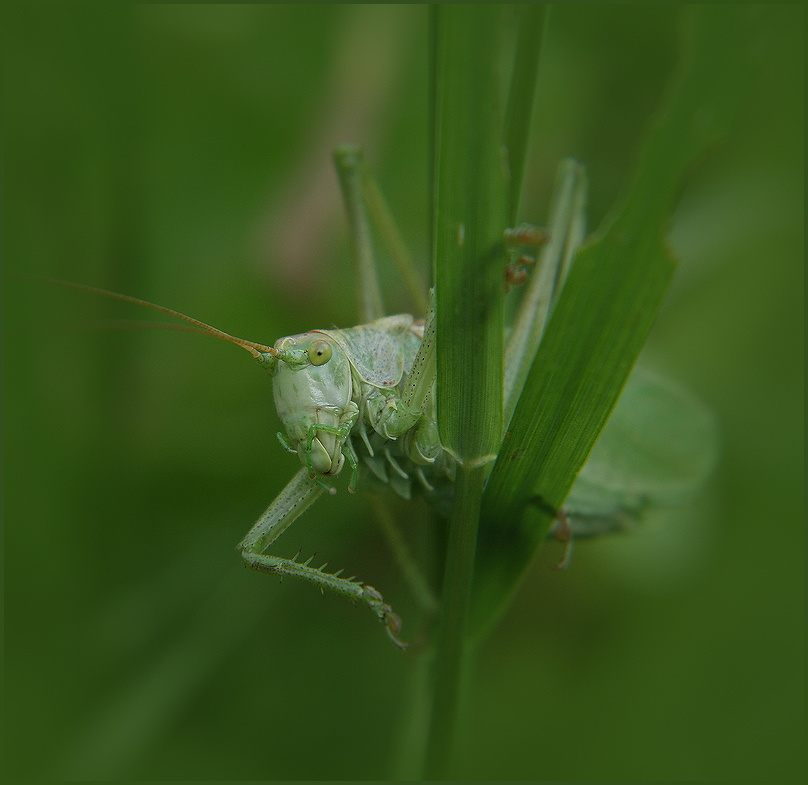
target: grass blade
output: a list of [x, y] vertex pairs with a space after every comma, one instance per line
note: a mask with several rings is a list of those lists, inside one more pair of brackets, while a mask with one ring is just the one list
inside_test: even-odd
[[527, 151], [530, 134], [535, 92], [542, 46], [550, 6], [545, 4], [521, 4], [516, 6], [516, 25], [517, 33], [515, 57], [504, 124], [503, 141], [508, 154], [509, 176], [509, 223], [512, 227], [517, 223]]
[[437, 632], [431, 726], [426, 768], [431, 779], [444, 777], [453, 746], [465, 651], [479, 509], [485, 475], [501, 441], [503, 385], [502, 378], [503, 283], [504, 249], [501, 235], [507, 220], [505, 171], [501, 151], [502, 121], [497, 53], [501, 45], [502, 7], [490, 5], [433, 5], [434, 85], [433, 245], [437, 311], [437, 338], [436, 345], [438, 422], [442, 443], [458, 460], [454, 509], [450, 519], [440, 618]]
[[504, 262], [502, 234], [505, 223], [505, 179], [500, 149], [501, 115], [494, 58], [480, 56], [480, 52], [497, 48], [497, 30], [501, 10], [497, 7], [448, 6], [436, 8], [438, 42], [434, 181], [435, 225], [433, 230], [437, 308], [437, 401], [441, 443], [465, 466], [493, 458], [501, 439], [503, 272]]

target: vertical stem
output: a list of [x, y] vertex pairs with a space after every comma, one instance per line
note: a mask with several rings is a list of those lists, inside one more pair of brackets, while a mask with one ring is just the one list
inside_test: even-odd
[[431, 730], [427, 748], [426, 771], [428, 780], [445, 778], [454, 748], [466, 649], [466, 640], [476, 543], [476, 523], [479, 518], [482, 487], [486, 472], [485, 467], [466, 468], [458, 466], [455, 488], [455, 502], [450, 523], [441, 623], [437, 639], [437, 654], [434, 667], [434, 686]]
[[427, 778], [445, 778], [452, 758], [467, 648], [467, 632], [478, 523], [484, 478], [501, 442], [503, 385], [502, 379], [504, 270], [503, 230], [507, 221], [506, 161], [503, 154], [501, 88], [502, 6], [486, 5], [433, 5], [432, 17], [434, 83], [433, 104], [433, 257], [436, 294], [436, 394], [439, 431], [443, 447], [458, 460], [453, 511], [450, 519], [441, 608], [435, 638], [431, 723], [426, 756]]
[[439, 434], [444, 448], [461, 463], [470, 466], [495, 458], [501, 440], [502, 422], [502, 350], [504, 286], [503, 279], [504, 260], [503, 233], [507, 221], [506, 164], [503, 152], [500, 60], [502, 7], [494, 5], [433, 5], [436, 30], [433, 198], [433, 257], [436, 294], [436, 396]]

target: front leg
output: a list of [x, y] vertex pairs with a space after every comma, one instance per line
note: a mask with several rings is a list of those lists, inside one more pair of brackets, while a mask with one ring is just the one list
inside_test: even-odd
[[[312, 453], [315, 436], [319, 432], [332, 434], [337, 437], [337, 447], [343, 457], [347, 457], [349, 464], [352, 468], [352, 473], [349, 485], [349, 491], [354, 492], [358, 483], [358, 463], [353, 447], [348, 438], [359, 417], [359, 411], [355, 404], [351, 403], [351, 407], [347, 410], [339, 426], [329, 426], [322, 424], [312, 424], [308, 430], [306, 444], [306, 464], [311, 480], [317, 475], [313, 466]], [[338, 468], [333, 474], [337, 474], [342, 467], [341, 461]]]
[[319, 479], [309, 477], [308, 468], [300, 469], [247, 534], [238, 547], [242, 557], [247, 565], [254, 569], [283, 576], [287, 575], [301, 578], [317, 586], [366, 605], [385, 627], [390, 638], [400, 648], [407, 648], [397, 637], [401, 627], [401, 620], [384, 601], [380, 593], [372, 587], [355, 580], [338, 577], [341, 571], [335, 574], [323, 572], [323, 567], [315, 568], [306, 563], [267, 554], [263, 552], [322, 494], [325, 487]]
[[388, 439], [396, 439], [410, 430], [421, 421], [427, 400], [435, 382], [435, 325], [434, 290], [430, 290], [431, 304], [428, 313], [420, 346], [415, 358], [406, 383], [399, 397], [388, 398], [378, 415], [377, 421], [374, 425], [375, 430]]

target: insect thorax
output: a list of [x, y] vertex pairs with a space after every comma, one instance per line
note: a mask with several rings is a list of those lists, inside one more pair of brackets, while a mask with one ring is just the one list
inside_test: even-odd
[[448, 512], [451, 506], [455, 469], [455, 462], [440, 444], [436, 421], [434, 388], [427, 397], [422, 418], [415, 426], [396, 439], [387, 438], [380, 424], [384, 417], [385, 407], [396, 405], [403, 392], [423, 335], [423, 325], [416, 323], [402, 336], [399, 348], [403, 356], [404, 373], [395, 387], [387, 388], [367, 384], [355, 371], [353, 381], [354, 388], [353, 399], [360, 411], [360, 417], [351, 436], [361, 466], [360, 485], [366, 489], [382, 491], [388, 487], [404, 499], [410, 499], [414, 493], [420, 493], [440, 512]]

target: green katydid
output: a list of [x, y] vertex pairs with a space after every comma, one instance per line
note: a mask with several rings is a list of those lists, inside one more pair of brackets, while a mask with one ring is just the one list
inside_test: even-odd
[[[435, 312], [431, 307], [424, 322], [409, 315], [383, 316], [370, 247], [367, 206], [387, 237], [408, 281], [416, 281], [377, 189], [365, 173], [359, 153], [350, 147], [339, 149], [336, 158], [355, 241], [360, 299], [364, 324], [348, 329], [316, 330], [279, 339], [273, 347], [238, 338], [184, 314], [140, 299], [79, 284], [66, 285], [153, 308], [191, 324], [187, 329], [219, 337], [245, 348], [271, 374], [277, 411], [286, 432], [277, 434], [283, 447], [298, 456], [302, 466], [237, 546], [245, 563], [258, 571], [295, 576], [367, 606], [385, 627], [392, 641], [400, 647], [401, 621], [375, 588], [353, 578], [265, 552], [275, 541], [329, 487], [325, 482], [348, 466], [350, 492], [361, 484], [389, 487], [406, 499], [416, 489], [443, 515], [451, 507], [455, 461], [440, 445], [435, 415]], [[638, 370], [632, 377], [560, 514], [552, 535], [568, 543], [564, 563], [573, 537], [600, 534], [629, 527], [647, 505], [673, 503], [699, 486], [713, 465], [716, 438], [711, 414], [685, 391], [656, 376]], [[554, 301], [584, 235], [586, 182], [582, 166], [569, 160], [561, 165], [548, 226], [549, 240], [523, 296], [506, 344], [504, 394], [506, 422], [511, 416]], [[534, 261], [524, 253], [547, 238], [531, 226], [505, 231], [504, 243], [516, 261], [505, 268], [503, 285], [522, 283], [523, 269]]]

